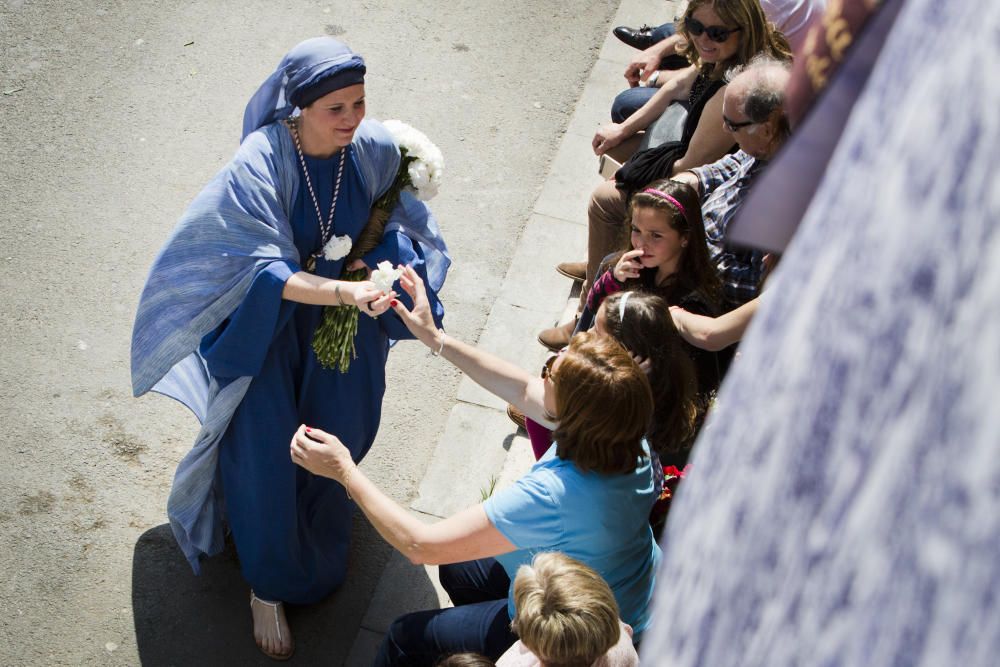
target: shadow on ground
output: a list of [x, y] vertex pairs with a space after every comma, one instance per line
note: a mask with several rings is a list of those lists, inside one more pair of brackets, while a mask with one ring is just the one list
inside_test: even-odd
[[[248, 588], [240, 574], [235, 549], [230, 544], [222, 554], [202, 561], [202, 576], [195, 576], [176, 543], [167, 523], [147, 531], [138, 539], [134, 550], [132, 580], [132, 602], [139, 659], [147, 667], [175, 665], [272, 665], [276, 664], [261, 654], [252, 639]], [[355, 517], [349, 571], [344, 587], [319, 604], [299, 607], [289, 606], [287, 613], [296, 641], [296, 652], [288, 664], [343, 665], [346, 661], [379, 578], [392, 551], [365, 521]], [[434, 595], [431, 583], [423, 576], [406, 582], [414, 588], [426, 587], [425, 597]]]

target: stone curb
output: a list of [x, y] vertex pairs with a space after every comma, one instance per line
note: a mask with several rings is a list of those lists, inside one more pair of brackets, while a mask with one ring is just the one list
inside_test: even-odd
[[[623, 0], [609, 28], [598, 58], [588, 78], [524, 230], [518, 240], [511, 264], [477, 345], [534, 373], [540, 368], [548, 351], [534, 340], [537, 332], [573, 315], [577, 292], [572, 282], [553, 269], [558, 262], [585, 258], [587, 234], [586, 210], [590, 192], [601, 181], [590, 143], [596, 126], [606, 121], [613, 96], [626, 86], [621, 75], [635, 51], [620, 43], [610, 32], [614, 25], [636, 26], [657, 18], [670, 19], [680, 2], [668, 2], [665, 10], [640, 0]], [[410, 509], [423, 520], [436, 521], [482, 501], [489, 488], [502, 488], [526, 472], [534, 461], [528, 439], [507, 417], [505, 404], [464, 376], [444, 431]], [[392, 620], [407, 612], [451, 605], [438, 582], [436, 567], [413, 565], [396, 551], [383, 572], [348, 657], [346, 665], [370, 665]], [[415, 587], [412, 582], [426, 576], [431, 586]]]

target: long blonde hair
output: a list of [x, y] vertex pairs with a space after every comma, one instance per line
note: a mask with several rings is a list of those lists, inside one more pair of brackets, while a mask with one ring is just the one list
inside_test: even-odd
[[[792, 51], [789, 43], [783, 34], [768, 20], [761, 7], [759, 0], [690, 0], [683, 17], [678, 21], [677, 29], [687, 42], [687, 46], [681, 53], [693, 64], [709, 75], [713, 79], [721, 79], [729, 68], [749, 63], [754, 56], [764, 54], [783, 61], [792, 61]], [[709, 4], [727, 26], [739, 27], [739, 47], [733, 57], [724, 62], [710, 64], [702, 63], [692, 39], [687, 30], [686, 22], [698, 8]]]

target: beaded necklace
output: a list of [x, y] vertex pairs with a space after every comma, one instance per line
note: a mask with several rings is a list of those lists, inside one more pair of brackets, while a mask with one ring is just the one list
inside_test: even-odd
[[334, 188], [330, 211], [326, 220], [324, 221], [318, 199], [314, 190], [301, 147], [297, 118], [287, 118], [286, 125], [291, 131], [300, 161], [307, 188], [315, 208], [320, 227], [320, 251], [312, 253], [307, 261], [306, 271], [314, 271], [317, 258], [323, 255], [324, 249], [333, 232], [333, 221], [346, 158], [347, 147], [341, 148], [339, 164], [334, 182]]

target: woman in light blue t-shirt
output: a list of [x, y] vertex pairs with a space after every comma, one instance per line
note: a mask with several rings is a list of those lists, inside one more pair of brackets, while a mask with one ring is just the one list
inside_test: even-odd
[[634, 627], [636, 642], [649, 622], [649, 608], [659, 554], [647, 518], [657, 495], [644, 434], [654, 407], [647, 378], [626, 350], [615, 340], [588, 332], [576, 335], [567, 349], [551, 359], [542, 378], [534, 377], [516, 366], [444, 334], [433, 321], [423, 283], [411, 268], [406, 269], [399, 283], [414, 298], [412, 311], [395, 301], [393, 307], [413, 334], [435, 353], [449, 360], [482, 386], [554, 431], [554, 444], [527, 474], [483, 503], [435, 524], [423, 524], [381, 492], [354, 464], [347, 449], [336, 436], [302, 425], [291, 442], [292, 459], [312, 472], [340, 482], [383, 537], [414, 563], [441, 564], [440, 580], [456, 607], [407, 614], [393, 622], [380, 650], [376, 665], [432, 664], [440, 655], [471, 650], [496, 659], [518, 639], [509, 629], [513, 610], [511, 583], [518, 568], [540, 551], [561, 551], [598, 571], [614, 593], [624, 621]]

